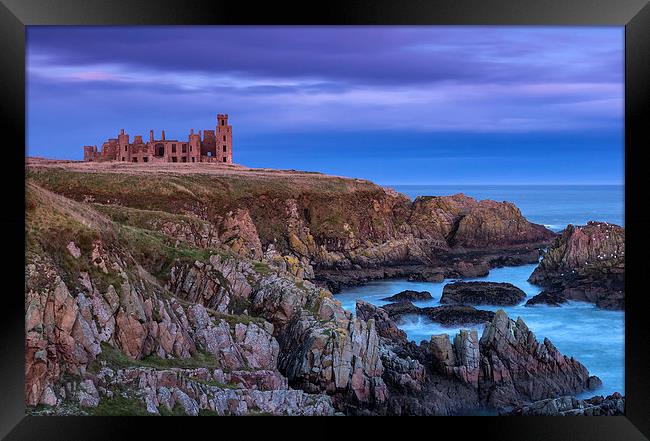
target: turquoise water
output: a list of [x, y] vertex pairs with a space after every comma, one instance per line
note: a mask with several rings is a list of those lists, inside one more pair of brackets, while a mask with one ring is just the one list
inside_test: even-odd
[[[616, 391], [624, 394], [624, 312], [601, 310], [589, 303], [571, 302], [558, 308], [541, 305], [524, 308], [525, 299], [520, 305], [502, 308], [513, 320], [520, 316], [539, 339], [549, 338], [563, 354], [574, 357], [586, 366], [591, 374], [599, 376], [603, 382], [601, 390], [585, 392], [582, 396], [607, 395]], [[421, 186], [417, 189], [395, 186], [394, 188], [411, 196], [452, 194], [460, 191], [472, 197], [514, 201], [530, 220], [563, 229], [567, 223], [581, 224], [589, 220], [600, 220], [623, 225], [623, 186], [573, 187], [567, 194], [554, 187], [545, 192], [544, 187], [532, 186], [527, 188], [503, 186], [486, 187], [468, 186], [451, 187], [445, 186], [447, 192], [442, 192], [440, 186]], [[435, 299], [423, 302], [413, 302], [418, 306], [438, 306], [443, 286], [452, 279], [437, 283], [429, 282], [412, 282], [402, 279], [388, 279], [342, 290], [336, 297], [348, 311], [354, 311], [357, 298], [379, 306], [387, 303], [380, 299], [405, 290], [429, 291]], [[532, 264], [515, 267], [498, 268], [491, 270], [488, 276], [469, 280], [508, 282], [524, 290], [529, 298], [540, 292], [541, 288], [526, 282], [536, 265]], [[429, 340], [431, 335], [446, 333], [453, 336], [460, 330], [456, 327], [445, 327], [422, 318], [414, 317], [400, 326], [413, 341]], [[462, 329], [476, 329], [481, 336], [483, 326], [463, 326]], [[494, 310], [499, 308], [482, 305], [478, 308]], [[509, 197], [505, 193], [509, 188], [516, 197]], [[605, 215], [597, 215], [600, 209]]]

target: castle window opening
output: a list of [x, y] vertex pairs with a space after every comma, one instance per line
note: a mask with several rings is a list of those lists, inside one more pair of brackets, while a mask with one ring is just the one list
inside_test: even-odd
[[125, 146], [125, 151], [128, 151], [128, 146]]
[[191, 159], [192, 161], [190, 162], [195, 162], [195, 158], [193, 156]]
[[138, 158], [135, 158], [135, 156], [132, 160], [133, 163], [138, 162]]
[[176, 144], [172, 144], [172, 153], [176, 153]]
[[207, 152], [207, 156], [210, 157], [212, 156], [212, 152]]
[[125, 157], [122, 157], [122, 161], [125, 161]]
[[222, 158], [224, 163], [227, 162], [227, 158], [225, 157]]
[[185, 157], [180, 158], [183, 160], [180, 162], [187, 162], [187, 158]]
[[223, 140], [225, 143], [226, 139], [226, 137], [224, 134], [223, 136]]
[[187, 151], [187, 144], [183, 143], [185, 144], [182, 144], [182, 153], [186, 153]]
[[172, 162], [177, 162], [177, 157], [172, 157]]
[[226, 152], [227, 150], [227, 146], [224, 145], [223, 148], [223, 152]]
[[148, 162], [148, 157], [143, 157], [143, 162]]
[[225, 124], [225, 120], [222, 119], [221, 121], [221, 125], [224, 126]]
[[164, 145], [160, 143], [158, 144], [156, 144], [156, 156], [164, 156]]

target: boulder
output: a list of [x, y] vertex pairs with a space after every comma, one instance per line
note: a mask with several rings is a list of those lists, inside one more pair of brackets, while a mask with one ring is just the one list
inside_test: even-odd
[[390, 302], [409, 301], [415, 301], [432, 300], [433, 298], [429, 291], [421, 291], [405, 290], [389, 297], [383, 298], [382, 300]]
[[505, 306], [516, 305], [522, 302], [526, 296], [525, 292], [510, 283], [484, 282], [455, 282], [444, 286], [440, 303], [445, 304], [484, 305], [483, 304]]

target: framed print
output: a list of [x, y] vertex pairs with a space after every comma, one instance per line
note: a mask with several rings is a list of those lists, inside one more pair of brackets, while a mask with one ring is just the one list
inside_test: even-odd
[[[30, 1], [2, 3], [4, 119], [7, 124], [4, 227], [8, 260], [4, 276], [18, 285], [6, 290], [3, 436], [7, 439], [120, 439], [128, 435], [188, 437], [190, 429], [292, 427], [306, 437], [313, 418], [360, 427], [352, 417], [361, 416], [375, 428], [384, 427], [382, 417], [444, 416], [433, 421], [500, 439], [648, 439], [647, 331], [641, 281], [645, 261], [643, 149], [647, 143], [650, 6], [641, 0], [614, 5], [603, 2], [484, 2], [328, 3], [309, 13], [305, 7], [219, 3]], [[233, 416], [267, 416], [265, 425], [244, 425]], [[412, 418], [407, 423], [430, 425], [430, 419]]]

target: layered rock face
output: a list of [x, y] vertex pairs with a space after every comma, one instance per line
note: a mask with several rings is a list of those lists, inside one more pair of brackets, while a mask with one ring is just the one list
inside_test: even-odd
[[162, 237], [145, 230], [120, 227], [92, 208], [29, 185], [26, 281], [26, 401], [29, 406], [75, 407], [77, 413], [112, 412], [111, 407], [125, 402], [145, 413], [179, 412], [191, 415], [206, 413], [235, 415], [252, 413], [330, 415], [349, 404], [366, 405], [386, 399], [375, 324], [356, 319], [330, 298], [332, 294], [297, 276], [281, 264], [274, 266], [237, 255], [194, 248], [190, 242], [176, 243], [172, 249]]
[[49, 190], [80, 202], [90, 202], [112, 219], [124, 224], [162, 233], [177, 240], [188, 241], [199, 247], [221, 247], [249, 258], [281, 262], [297, 276], [320, 281], [334, 292], [341, 286], [383, 277], [400, 276], [433, 280], [442, 277], [474, 277], [487, 274], [489, 267], [535, 261], [539, 255], [537, 249], [550, 243], [556, 235], [542, 226], [528, 222], [514, 205], [508, 202], [478, 201], [462, 194], [440, 197], [420, 197], [412, 202], [405, 196], [366, 181], [340, 178], [310, 173], [261, 170], [223, 171], [206, 169], [205, 174], [157, 173], [155, 168], [137, 174], [100, 166], [101, 171], [92, 171], [87, 165], [38, 163], [28, 168], [29, 179]]
[[530, 305], [541, 303], [556, 305], [572, 300], [591, 302], [604, 309], [624, 309], [625, 233], [622, 227], [602, 222], [590, 222], [584, 226], [569, 225], [555, 241], [529, 279], [530, 282], [543, 286], [545, 290], [526, 304]]
[[597, 383], [596, 378], [590, 377], [586, 368], [576, 360], [561, 354], [546, 337], [541, 343], [537, 341], [534, 335], [520, 318], [516, 321], [510, 320], [503, 311], [499, 310], [490, 324], [486, 327], [480, 340], [481, 368], [480, 388], [482, 400], [492, 407], [500, 407], [519, 404], [523, 401], [533, 401], [549, 397], [572, 394], [588, 389]]
[[446, 334], [432, 336], [429, 342], [423, 342], [418, 345], [407, 341], [404, 335], [394, 331], [395, 325], [382, 309], [363, 302], [357, 302], [357, 315], [362, 318], [375, 320], [380, 331], [384, 370], [383, 376], [390, 395], [383, 410], [392, 413], [408, 412], [425, 415], [454, 413], [463, 409], [485, 407], [496, 409], [507, 409], [539, 400], [577, 393], [587, 389], [597, 388], [600, 383], [597, 377], [589, 376], [587, 369], [577, 361], [559, 353], [549, 340], [539, 343], [522, 320], [513, 321], [501, 310], [497, 311], [480, 338], [475, 330], [462, 330], [452, 339]]
[[[462, 195], [409, 201], [406, 197], [363, 181], [299, 173], [243, 171], [180, 175], [175, 172], [156, 174], [155, 168], [139, 174], [106, 168], [103, 172], [78, 170], [65, 165], [28, 169], [26, 208], [26, 404], [52, 406], [47, 412], [69, 411], [75, 414], [200, 414], [237, 415], [261, 413], [278, 415], [387, 414], [449, 414], [493, 402], [481, 396], [482, 376], [476, 377], [476, 335], [468, 332], [453, 340], [454, 359], [447, 371], [434, 358], [430, 343], [414, 345], [391, 319], [391, 310], [360, 304], [356, 317], [344, 310], [328, 291], [315, 283], [325, 271], [332, 271], [327, 283], [350, 272], [381, 277], [400, 273], [407, 276], [427, 267], [431, 274], [482, 274], [491, 266], [529, 258], [554, 235], [529, 223], [509, 204], [475, 201]], [[490, 322], [495, 313], [457, 304], [414, 309], [445, 324]], [[396, 316], [416, 306], [394, 302]], [[565, 389], [544, 387], [539, 394]], [[513, 387], [519, 399], [526, 394]], [[549, 372], [531, 369], [530, 375]]]
[[444, 286], [440, 303], [447, 304], [480, 305], [497, 305], [502, 306], [517, 305], [525, 299], [526, 295], [524, 291], [509, 283], [485, 282], [455, 282]]

